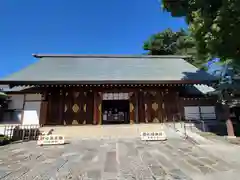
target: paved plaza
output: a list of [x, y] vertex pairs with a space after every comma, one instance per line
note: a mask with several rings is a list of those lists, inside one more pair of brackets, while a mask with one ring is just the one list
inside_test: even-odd
[[9, 180], [46, 180], [48, 179], [97, 180], [169, 180], [173, 179], [178, 180], [192, 180], [225, 179], [232, 180], [239, 179], [240, 172], [237, 172], [240, 168], [236, 162], [228, 162], [220, 157], [209, 153], [200, 147], [182, 139], [176, 139], [172, 138], [164, 142], [144, 142], [137, 139], [111, 139], [99, 140], [95, 139], [87, 140], [73, 140], [70, 144], [53, 146], [37, 146], [35, 142], [28, 142], [9, 145], [0, 148], [0, 179]]

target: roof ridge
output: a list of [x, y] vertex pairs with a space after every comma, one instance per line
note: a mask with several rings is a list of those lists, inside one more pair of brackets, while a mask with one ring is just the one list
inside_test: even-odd
[[94, 58], [92, 57], [99, 58], [186, 58], [189, 56], [173, 55], [123, 55], [105, 54], [32, 54], [33, 57], [37, 58], [52, 57], [56, 57], [60, 58], [61, 57], [78, 58]]

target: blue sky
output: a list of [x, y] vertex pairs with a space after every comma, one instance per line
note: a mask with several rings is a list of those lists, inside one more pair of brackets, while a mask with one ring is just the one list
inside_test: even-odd
[[0, 0], [0, 45], [1, 63], [0, 78], [23, 68], [37, 60], [30, 56], [34, 53], [54, 53], [95, 54], [138, 54], [143, 53], [142, 46], [144, 41], [152, 34], [163, 30], [170, 27], [175, 31], [182, 27], [186, 27], [184, 20], [179, 18], [172, 18], [168, 13], [160, 11], [160, 5], [158, 0], [131, 0], [127, 1], [119, 0], [88, 1], [78, 0]]

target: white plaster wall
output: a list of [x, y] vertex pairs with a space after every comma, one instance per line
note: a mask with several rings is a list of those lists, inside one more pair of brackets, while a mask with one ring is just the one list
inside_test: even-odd
[[39, 125], [40, 110], [41, 106], [41, 101], [26, 101], [25, 103], [23, 115], [23, 120], [22, 124], [25, 125]]
[[198, 120], [202, 118], [202, 119], [209, 120], [207, 119], [211, 120], [216, 119], [216, 115], [215, 108], [214, 106], [185, 106], [184, 109], [185, 119], [187, 119], [194, 120], [194, 119]]
[[[33, 124], [35, 125], [39, 125], [39, 121], [41, 102], [41, 94], [11, 94], [13, 95], [8, 95], [10, 96], [9, 109], [13, 110], [15, 111], [10, 111], [5, 113], [2, 120], [1, 121], [2, 124], [18, 124], [29, 125]], [[25, 104], [24, 102], [25, 99]]]
[[215, 106], [200, 106], [201, 114], [202, 118], [205, 119], [216, 119], [216, 117]]
[[26, 94], [25, 97], [25, 101], [41, 101], [41, 94]]
[[10, 100], [8, 107], [9, 106], [8, 108], [11, 109], [23, 109], [24, 100], [24, 96], [23, 94], [19, 94], [13, 95], [15, 94], [11, 95], [10, 94], [10, 98], [11, 102]]
[[10, 96], [9, 94], [10, 100], [8, 105], [8, 109], [12, 110], [14, 111], [8, 111], [4, 113], [0, 123], [3, 124], [21, 124], [21, 120], [22, 112], [24, 104], [24, 95], [22, 94], [11, 94]]
[[196, 119], [196, 120], [200, 119], [199, 107], [197, 106], [186, 106], [185, 105], [184, 110], [185, 119], [189, 120], [193, 120]]

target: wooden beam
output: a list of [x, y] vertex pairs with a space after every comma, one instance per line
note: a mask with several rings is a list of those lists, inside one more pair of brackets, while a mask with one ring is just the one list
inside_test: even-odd
[[145, 121], [145, 111], [144, 98], [144, 94], [142, 90], [140, 90], [138, 94], [138, 113], [139, 123], [144, 123]]

